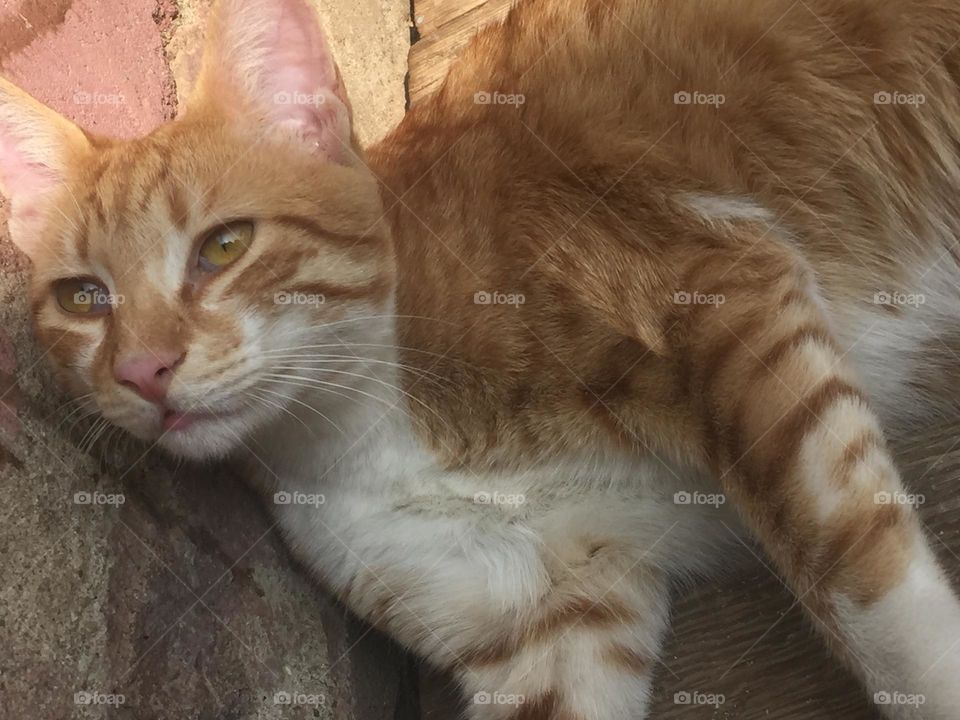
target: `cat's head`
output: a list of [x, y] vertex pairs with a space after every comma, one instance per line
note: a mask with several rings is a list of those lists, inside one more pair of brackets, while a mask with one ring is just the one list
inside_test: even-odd
[[190, 101], [178, 118], [141, 139], [125, 141], [93, 137], [0, 78], [0, 189], [11, 201], [10, 234], [32, 262], [30, 297], [37, 334], [60, 379], [73, 395], [88, 395], [108, 420], [177, 454], [198, 458], [220, 456], [235, 448], [249, 431], [284, 411], [295, 393], [275, 381], [285, 356], [310, 352], [348, 354], [341, 343], [361, 331], [350, 320], [386, 312], [394, 275], [377, 182], [361, 159], [351, 127], [351, 113], [340, 75], [312, 10], [301, 0], [222, 0], [211, 23], [202, 67]]

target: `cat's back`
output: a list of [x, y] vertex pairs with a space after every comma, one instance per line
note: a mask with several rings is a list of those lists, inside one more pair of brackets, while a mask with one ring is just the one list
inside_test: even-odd
[[[647, 203], [654, 206], [687, 193], [749, 196], [799, 232], [814, 260], [836, 254], [838, 223], [867, 261], [880, 264], [898, 244], [931, 242], [931, 227], [957, 211], [951, 198], [960, 176], [960, 46], [960, 5], [927, 0], [600, 0], [521, 0], [503, 22], [482, 31], [450, 72], [440, 91], [415, 107], [398, 129], [374, 151], [374, 161], [384, 181], [388, 205], [408, 209], [433, 230], [456, 222], [462, 229], [446, 239], [456, 253], [468, 256], [499, 215], [523, 219], [527, 210], [546, 215], [573, 207], [582, 213], [603, 205]], [[531, 233], [502, 233], [513, 246]], [[941, 216], [932, 219], [927, 209], [934, 205]]]
[[[927, 0], [616, 0], [531, 0], [518, 3], [503, 24], [482, 31], [435, 96], [422, 102], [371, 155], [393, 223], [399, 268], [398, 313], [427, 319], [401, 323], [402, 340], [441, 357], [436, 369], [459, 380], [457, 397], [441, 393], [426, 402], [463, 424], [462, 405], [474, 407], [464, 438], [488, 437], [494, 447], [505, 439], [547, 447], [588, 416], [599, 430], [640, 409], [628, 406], [641, 393], [650, 416], [666, 419], [665, 434], [690, 422], [673, 409], [682, 382], [642, 337], [628, 339], [597, 320], [591, 289], [603, 284], [654, 282], [638, 257], [709, 235], [710, 214], [766, 218], [770, 236], [794, 244], [816, 270], [845, 342], [890, 309], [870, 307], [877, 291], [908, 292], [924, 269], [946, 256], [945, 276], [960, 277], [957, 261], [948, 251], [960, 234], [960, 91], [960, 7]], [[932, 297], [939, 315], [955, 315], [960, 298]], [[867, 348], [879, 358], [890, 348]]]

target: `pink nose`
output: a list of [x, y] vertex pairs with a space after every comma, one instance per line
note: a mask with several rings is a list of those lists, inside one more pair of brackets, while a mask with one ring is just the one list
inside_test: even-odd
[[160, 402], [164, 400], [175, 369], [183, 359], [183, 354], [175, 352], [159, 352], [133, 355], [120, 359], [115, 366], [114, 375], [117, 382], [136, 392], [145, 399], [155, 402]]

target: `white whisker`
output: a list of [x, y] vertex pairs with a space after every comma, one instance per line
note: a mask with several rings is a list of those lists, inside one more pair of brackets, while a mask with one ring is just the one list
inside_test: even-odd
[[268, 356], [289, 351], [298, 351], [318, 349], [343, 348], [352, 352], [354, 348], [380, 348], [412, 352], [434, 357], [440, 360], [444, 360], [467, 366], [472, 369], [479, 369], [475, 365], [459, 359], [451, 357], [449, 355], [411, 347], [390, 344], [362, 343], [347, 341], [332, 343], [312, 344], [279, 348], [264, 351], [258, 356]]
[[278, 356], [271, 359], [277, 362], [284, 361], [292, 361], [313, 364], [358, 363], [384, 365], [417, 374], [425, 378], [429, 377], [444, 381], [450, 381], [450, 379], [436, 373], [401, 363], [379, 360], [357, 356], [347, 356], [332, 354], [304, 354], [300, 355], [292, 355]]
[[[315, 413], [327, 422], [339, 432], [343, 435], [345, 435], [344, 431], [332, 420], [326, 415], [317, 409], [297, 398], [265, 388], [257, 388], [254, 392], [265, 392], [282, 398], [302, 406]], [[311, 428], [300, 418], [294, 413], [282, 405], [269, 401], [265, 398], [259, 398], [265, 402], [270, 402], [278, 407], [296, 419], [306, 428], [312, 432]]]
[[[445, 427], [452, 430], [446, 420], [434, 409], [410, 393], [392, 384], [377, 378], [357, 373], [353, 373], [345, 371], [328, 369], [324, 372], [351, 376], [378, 383], [397, 392], [420, 405], [435, 416]], [[268, 374], [273, 377], [280, 377], [312, 382], [327, 382], [304, 376], [294, 375]], [[385, 403], [393, 407], [394, 405], [379, 397], [349, 386], [339, 386], [360, 393]], [[300, 368], [291, 368], [295, 370]]]
[[[337, 388], [346, 391], [350, 391], [384, 404], [390, 408], [396, 407], [384, 398], [350, 386], [303, 376], [275, 373], [266, 374], [266, 378], [277, 378], [269, 381], [292, 386], [296, 386], [305, 388], [322, 389], [326, 392], [333, 392], [324, 388]], [[333, 393], [355, 402], [357, 398], [346, 396], [339, 393]]]

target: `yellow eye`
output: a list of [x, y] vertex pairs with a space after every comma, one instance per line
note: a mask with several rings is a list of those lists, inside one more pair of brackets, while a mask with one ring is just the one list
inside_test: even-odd
[[115, 300], [105, 287], [97, 281], [80, 278], [69, 278], [57, 282], [54, 287], [54, 293], [58, 303], [63, 310], [73, 314], [100, 315], [109, 313]]
[[218, 228], [207, 235], [200, 248], [198, 262], [199, 267], [203, 270], [210, 272], [218, 270], [237, 260], [248, 248], [252, 242], [254, 227], [251, 222], [235, 222]]

